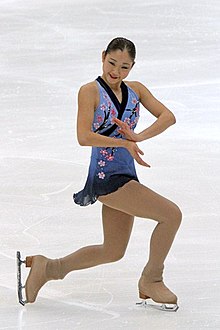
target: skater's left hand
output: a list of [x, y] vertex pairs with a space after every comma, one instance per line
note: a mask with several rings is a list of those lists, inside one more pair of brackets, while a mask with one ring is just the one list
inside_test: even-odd
[[119, 126], [118, 132], [123, 135], [126, 139], [135, 142], [140, 142], [139, 135], [135, 133], [134, 132], [129, 126], [128, 124], [122, 121], [117, 118], [114, 118], [113, 121], [114, 122]]

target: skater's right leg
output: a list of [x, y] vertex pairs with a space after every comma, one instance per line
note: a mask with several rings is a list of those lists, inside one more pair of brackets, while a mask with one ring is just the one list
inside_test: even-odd
[[65, 257], [60, 259], [62, 275], [63, 277], [70, 272], [74, 270], [78, 270], [92, 267], [96, 266], [100, 264], [108, 263], [120, 260], [123, 256], [126, 250], [132, 229], [134, 220], [133, 216], [127, 214], [109, 207], [103, 204], [102, 211], [103, 231], [104, 239], [103, 244], [84, 247], [73, 253]]
[[54, 279], [62, 279], [70, 272], [74, 270], [78, 270], [93, 267], [102, 264], [116, 261], [122, 258], [126, 250], [132, 229], [134, 217], [125, 213], [111, 208], [103, 204], [102, 213], [103, 229], [104, 239], [103, 244], [84, 247], [73, 253], [63, 258], [57, 259], [49, 259], [43, 256], [36, 256], [32, 257], [27, 260], [27, 266], [31, 267], [31, 270], [27, 279], [25, 287], [26, 287], [26, 297], [28, 302], [34, 302], [41, 287], [48, 281]]

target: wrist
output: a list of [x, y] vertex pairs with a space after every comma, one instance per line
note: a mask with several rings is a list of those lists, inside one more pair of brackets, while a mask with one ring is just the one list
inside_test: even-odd
[[122, 146], [125, 147], [127, 150], [129, 148], [131, 141], [130, 140], [126, 140], [124, 139], [122, 140], [124, 145]]
[[141, 142], [145, 140], [147, 138], [144, 138], [142, 133], [138, 133], [137, 136], [137, 142]]

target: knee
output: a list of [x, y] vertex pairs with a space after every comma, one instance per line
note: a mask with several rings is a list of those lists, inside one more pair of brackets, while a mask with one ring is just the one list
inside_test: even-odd
[[174, 204], [172, 209], [171, 216], [171, 217], [173, 221], [177, 227], [177, 229], [180, 225], [182, 220], [182, 213], [179, 207], [175, 204]]
[[108, 263], [116, 262], [123, 258], [125, 253], [125, 251], [113, 251], [115, 252], [109, 251], [111, 252], [106, 253], [106, 259]]

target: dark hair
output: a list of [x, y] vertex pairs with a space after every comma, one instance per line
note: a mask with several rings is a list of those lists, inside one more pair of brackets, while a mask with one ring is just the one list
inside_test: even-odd
[[116, 37], [118, 38], [115, 38], [109, 43], [105, 52], [105, 54], [109, 53], [112, 51], [120, 50], [122, 51], [127, 50], [127, 51], [129, 55], [133, 61], [135, 60], [136, 52], [135, 46], [133, 42], [125, 38], [121, 37]]

